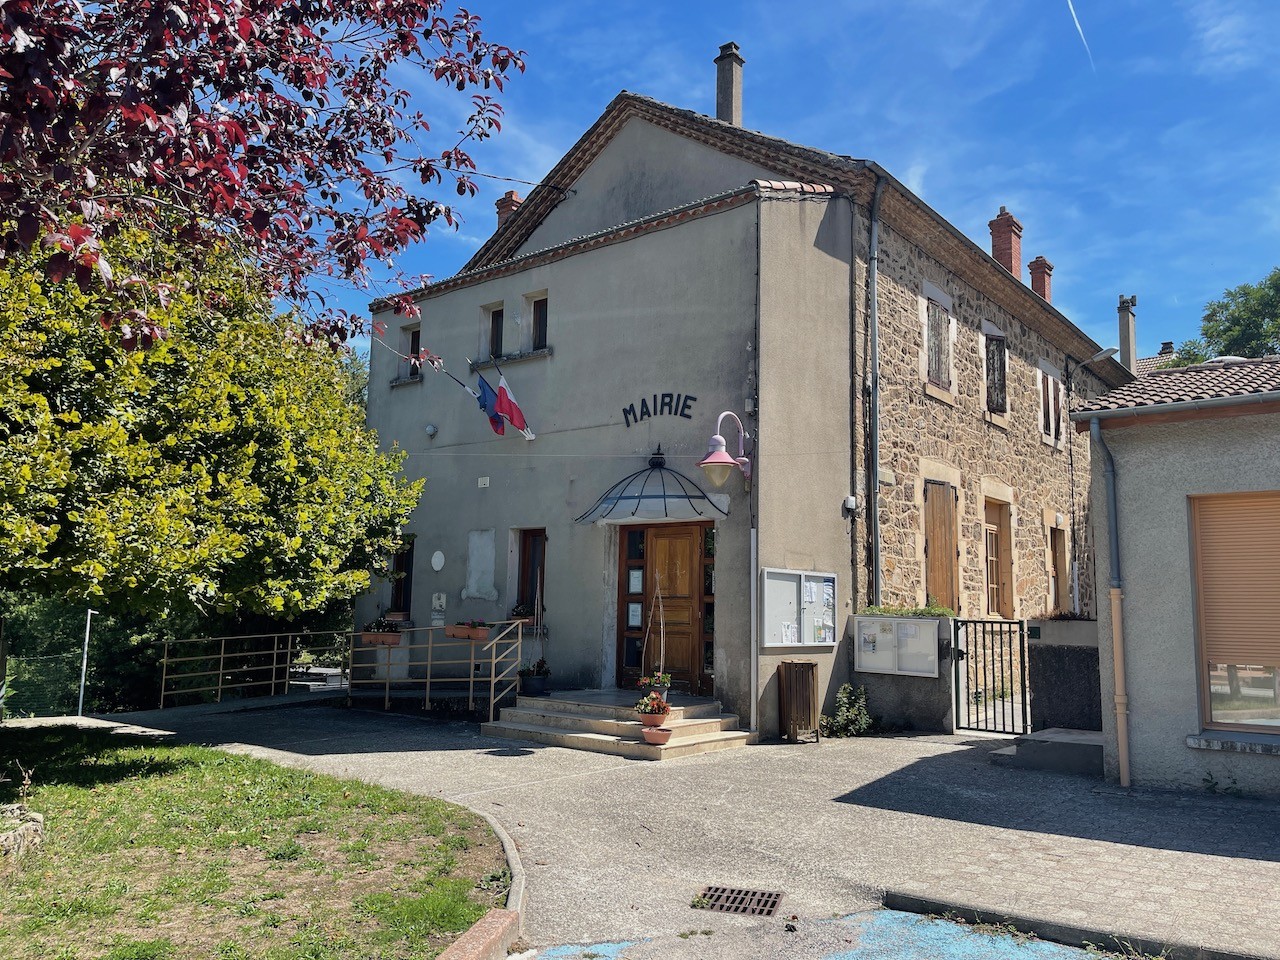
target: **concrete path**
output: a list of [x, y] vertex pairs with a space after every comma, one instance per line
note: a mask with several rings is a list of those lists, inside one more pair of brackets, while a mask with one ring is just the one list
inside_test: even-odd
[[[465, 803], [496, 818], [515, 837], [526, 872], [525, 935], [535, 945], [669, 938], [693, 930], [775, 929], [791, 914], [810, 922], [845, 915], [878, 903], [885, 890], [1132, 937], [1280, 960], [1280, 805], [1228, 798], [1125, 793], [1082, 778], [992, 766], [985, 755], [1004, 740], [949, 737], [874, 738], [794, 745], [763, 745], [670, 762], [650, 763], [481, 737], [475, 724], [445, 724], [325, 707], [200, 715], [171, 710], [128, 718], [195, 742], [221, 744], [290, 764]], [[762, 921], [691, 910], [690, 901], [709, 883], [785, 892], [778, 918]]]

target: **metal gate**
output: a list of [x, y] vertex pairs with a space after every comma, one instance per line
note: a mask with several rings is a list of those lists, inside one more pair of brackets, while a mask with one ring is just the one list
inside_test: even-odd
[[956, 728], [1008, 734], [1030, 733], [1030, 700], [1027, 679], [1027, 633], [1025, 621], [956, 619], [954, 623], [954, 679]]

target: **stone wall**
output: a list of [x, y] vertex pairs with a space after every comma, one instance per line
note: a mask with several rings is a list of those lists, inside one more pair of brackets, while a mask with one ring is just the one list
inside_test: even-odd
[[[923, 505], [923, 480], [934, 479], [951, 483], [958, 488], [961, 617], [987, 617], [983, 505], [987, 498], [1011, 503], [1013, 617], [1042, 616], [1050, 606], [1049, 527], [1057, 525], [1066, 531], [1068, 556], [1075, 560], [1079, 611], [1089, 615], [1095, 611], [1092, 547], [1089, 537], [1089, 450], [1087, 437], [1075, 433], [1063, 415], [1062, 442], [1057, 447], [1042, 440], [1038, 364], [1042, 359], [1061, 371], [1068, 367], [1065, 353], [886, 225], [882, 225], [879, 271], [881, 474], [880, 482], [884, 604], [915, 605], [925, 603]], [[922, 362], [924, 343], [920, 301], [927, 281], [951, 298], [956, 330], [952, 346], [954, 374], [949, 398], [926, 388]], [[1002, 418], [986, 414], [983, 339], [983, 321], [1003, 331], [1008, 346], [1008, 415]], [[1072, 357], [1073, 404], [1102, 390], [1104, 384]]]

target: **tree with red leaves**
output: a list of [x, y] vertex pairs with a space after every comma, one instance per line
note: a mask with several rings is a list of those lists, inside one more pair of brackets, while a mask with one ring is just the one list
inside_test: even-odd
[[[131, 336], [147, 343], [165, 332], [148, 315], [147, 305], [163, 295], [165, 264], [112, 264], [101, 244], [124, 228], [144, 227], [162, 244], [177, 241], [198, 271], [202, 251], [237, 252], [263, 272], [274, 295], [292, 303], [313, 321], [311, 329], [337, 344], [362, 322], [326, 305], [316, 281], [332, 277], [367, 287], [373, 260], [388, 264], [438, 219], [454, 225], [455, 214], [446, 202], [412, 194], [406, 183], [475, 193], [475, 163], [464, 148], [499, 131], [502, 110], [491, 94], [524, 65], [522, 52], [483, 38], [478, 17], [463, 8], [449, 13], [443, 0], [99, 0], [5, 0], [0, 5], [0, 256], [44, 245], [51, 281], [114, 285], [120, 310], [104, 315], [103, 324], [123, 326], [132, 309]], [[472, 97], [468, 123], [441, 148], [428, 148], [429, 120], [412, 107], [405, 67]]]

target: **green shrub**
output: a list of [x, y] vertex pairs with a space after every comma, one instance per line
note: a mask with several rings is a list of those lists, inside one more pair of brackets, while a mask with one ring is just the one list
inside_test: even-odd
[[872, 616], [950, 618], [955, 618], [956, 614], [953, 610], [938, 603], [936, 598], [929, 597], [928, 605], [920, 607], [895, 606], [891, 605], [869, 606], [860, 611], [858, 615]]
[[850, 684], [846, 683], [839, 688], [836, 697], [836, 711], [834, 717], [822, 715], [819, 724], [821, 734], [825, 737], [854, 737], [867, 732], [872, 727], [872, 719], [867, 708], [867, 699], [864, 687], [860, 687], [855, 691]]

